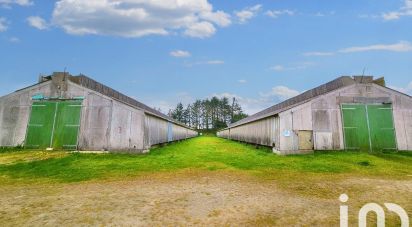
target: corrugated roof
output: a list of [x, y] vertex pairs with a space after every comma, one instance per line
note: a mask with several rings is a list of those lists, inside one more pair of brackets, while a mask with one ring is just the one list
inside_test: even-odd
[[122, 102], [138, 108], [143, 110], [147, 113], [166, 120], [186, 128], [193, 129], [182, 123], [177, 121], [170, 117], [144, 104], [136, 100], [117, 91], [92, 79], [84, 75], [80, 75], [78, 76], [70, 76], [68, 77], [70, 81], [79, 85], [107, 96], [115, 99]]
[[314, 98], [319, 96], [341, 88], [352, 85], [356, 83], [368, 83], [373, 82], [373, 76], [357, 76], [353, 77], [347, 76], [343, 76], [334, 80], [322, 85], [315, 88], [307, 91], [299, 95], [287, 100], [273, 106], [239, 121], [236, 122], [228, 126], [228, 128], [231, 128], [245, 124], [265, 118], [271, 116], [275, 115], [281, 112], [299, 104], [306, 102]]

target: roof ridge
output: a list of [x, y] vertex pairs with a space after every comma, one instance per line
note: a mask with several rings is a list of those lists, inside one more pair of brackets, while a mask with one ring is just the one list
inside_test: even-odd
[[340, 77], [321, 85], [317, 87], [304, 92], [296, 96], [281, 102], [261, 111], [254, 114], [246, 118], [234, 123], [230, 124], [228, 128], [234, 127], [261, 119], [265, 117], [270, 113], [277, 114], [274, 112], [305, 101], [319, 96], [334, 90], [351, 85], [356, 83], [355, 79], [350, 76], [340, 76]]
[[85, 75], [79, 74], [81, 75], [75, 76], [71, 75], [68, 77], [70, 81], [79, 85], [115, 99], [122, 102], [141, 109], [148, 113], [153, 115], [159, 117], [187, 128], [191, 128], [190, 127], [181, 122], [178, 121], [164, 114], [159, 111], [152, 108], [141, 102], [137, 101], [137, 100], [126, 95], [101, 83]]

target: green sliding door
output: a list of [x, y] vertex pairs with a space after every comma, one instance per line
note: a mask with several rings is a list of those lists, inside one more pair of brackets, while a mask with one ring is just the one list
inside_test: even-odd
[[62, 149], [75, 150], [77, 147], [77, 142], [80, 123], [81, 101], [40, 101], [38, 102], [34, 102], [32, 106], [32, 110], [27, 132], [25, 146], [29, 148], [43, 149], [47, 148]]
[[343, 122], [344, 126], [345, 146], [347, 150], [375, 151], [390, 150], [396, 150], [396, 140], [392, 111], [392, 105], [390, 104], [373, 105], [357, 104], [344, 104], [342, 106]]

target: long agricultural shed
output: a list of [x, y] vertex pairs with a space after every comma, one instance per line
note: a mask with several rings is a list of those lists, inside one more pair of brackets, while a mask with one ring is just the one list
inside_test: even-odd
[[412, 97], [392, 89], [386, 87], [384, 78], [375, 79], [371, 76], [343, 76], [271, 107], [232, 124], [224, 130], [219, 131], [217, 135], [224, 138], [272, 147], [274, 152], [280, 154], [299, 154], [313, 152], [313, 150], [352, 150], [371, 151], [394, 150], [412, 150]]
[[142, 152], [148, 151], [151, 146], [194, 137], [198, 135], [195, 130], [135, 100], [83, 75], [73, 76], [67, 73], [57, 72], [50, 76], [42, 76], [37, 84], [20, 90], [0, 98], [0, 147], [24, 146], [28, 148], [45, 149], [49, 148], [58, 149], [96, 151], [119, 151]]

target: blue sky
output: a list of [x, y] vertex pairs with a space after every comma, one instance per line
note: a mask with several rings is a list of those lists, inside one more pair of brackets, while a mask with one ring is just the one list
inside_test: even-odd
[[406, 93], [412, 94], [412, 0], [279, 0], [243, 1], [221, 0], [109, 0], [93, 1], [71, 0], [48, 1], [32, 0], [0, 0], [0, 96], [36, 82], [38, 75], [66, 70], [75, 75], [82, 73], [152, 106], [161, 108], [165, 112], [179, 101], [186, 103], [214, 95], [239, 98], [246, 111], [250, 114], [342, 75], [360, 75], [364, 69], [366, 75], [385, 76], [388, 85]]

